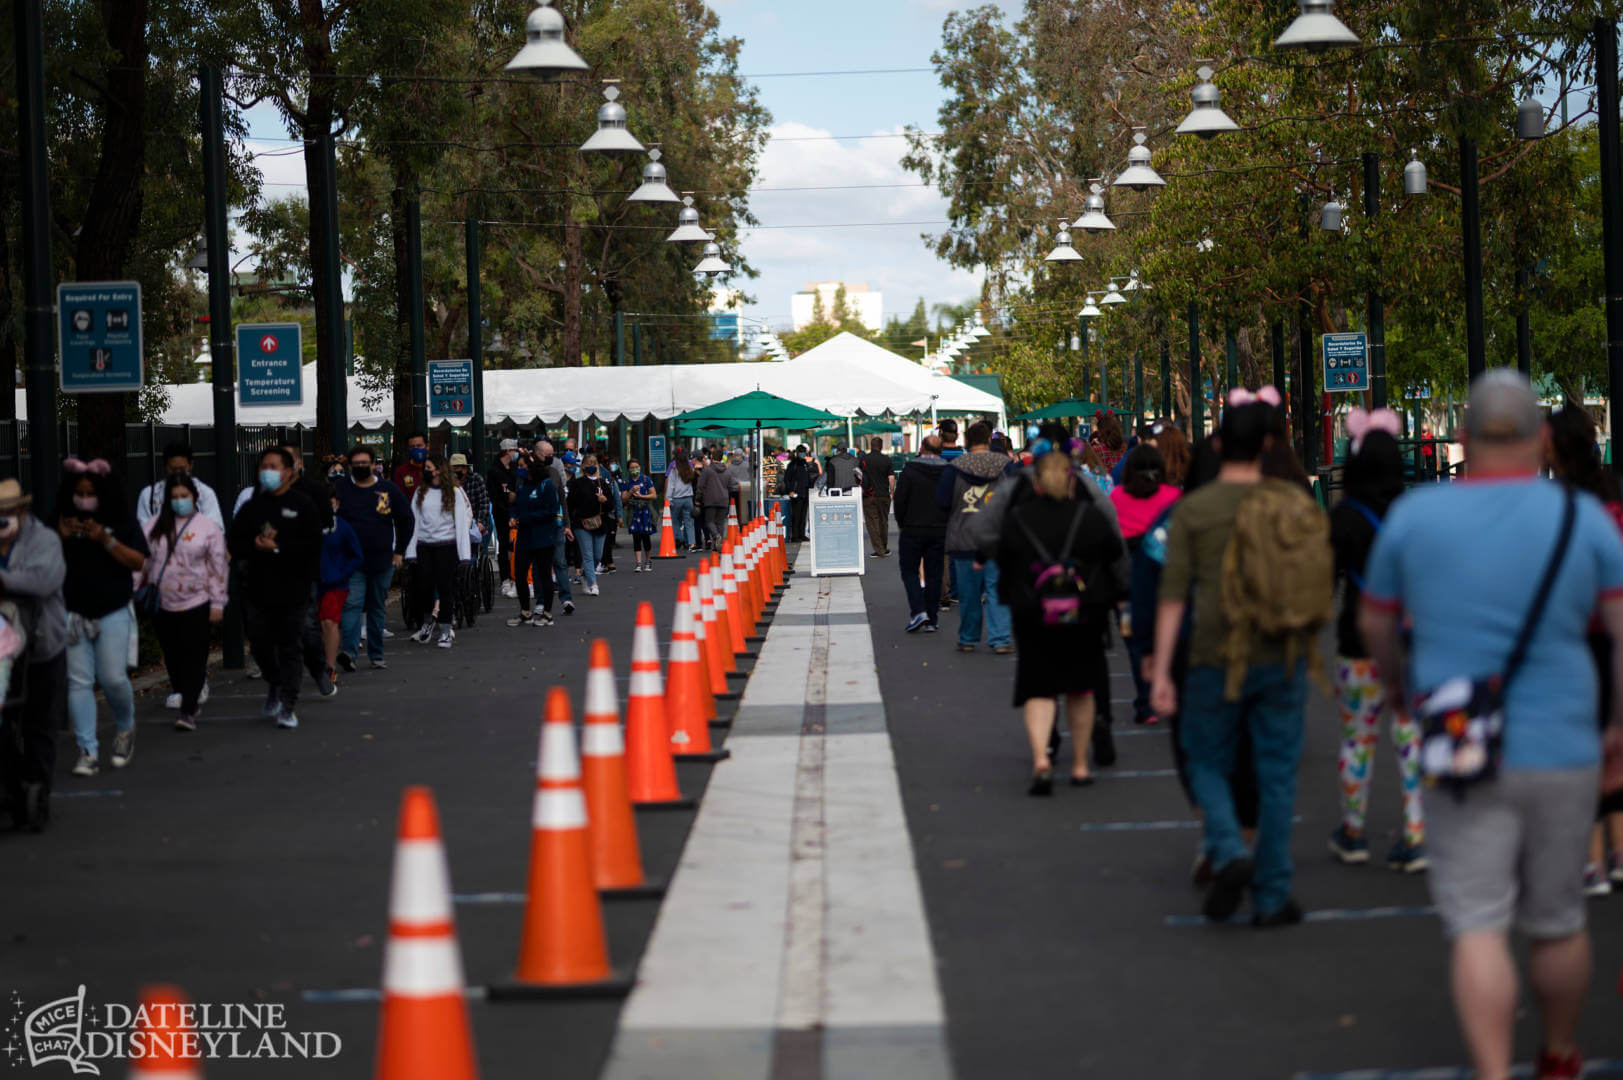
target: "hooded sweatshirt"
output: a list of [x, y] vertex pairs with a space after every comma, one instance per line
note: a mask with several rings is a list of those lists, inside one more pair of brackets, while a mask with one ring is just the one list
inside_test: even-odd
[[738, 482], [732, 475], [724, 461], [715, 460], [708, 463], [700, 472], [696, 483], [702, 503], [708, 507], [724, 507], [729, 503], [731, 493], [738, 490]]
[[938, 505], [935, 495], [948, 464], [940, 456], [921, 455], [905, 465], [897, 482], [893, 503], [893, 510], [900, 532], [928, 538], [940, 538], [945, 534], [948, 514]]
[[0, 559], [0, 583], [10, 597], [33, 605], [36, 614], [29, 663], [41, 663], [53, 660], [63, 653], [68, 641], [66, 610], [63, 595], [66, 565], [59, 533], [26, 511], [14, 510], [21, 518], [20, 530], [8, 554]]
[[948, 555], [968, 558], [977, 555], [976, 547], [969, 537], [968, 520], [982, 511], [982, 504], [1007, 469], [1009, 462], [1007, 456], [987, 451], [972, 451], [949, 461], [936, 489], [936, 503], [949, 514], [945, 537], [945, 550]]

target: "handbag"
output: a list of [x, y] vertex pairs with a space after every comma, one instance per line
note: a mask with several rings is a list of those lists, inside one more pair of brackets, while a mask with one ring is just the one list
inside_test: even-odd
[[139, 616], [154, 617], [161, 609], [161, 582], [173, 553], [176, 540], [172, 539], [169, 543], [164, 562], [156, 579], [143, 585], [134, 595], [133, 603]]
[[1556, 543], [1509, 657], [1500, 672], [1484, 677], [1457, 676], [1416, 697], [1415, 716], [1422, 724], [1420, 769], [1427, 784], [1452, 787], [1456, 798], [1463, 798], [1466, 787], [1496, 777], [1502, 765], [1505, 718], [1505, 697], [1508, 686], [1522, 664], [1568, 550], [1574, 528], [1577, 500], [1568, 488]]

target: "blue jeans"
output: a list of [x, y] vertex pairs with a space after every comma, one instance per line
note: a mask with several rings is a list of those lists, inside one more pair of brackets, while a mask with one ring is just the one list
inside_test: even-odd
[[578, 528], [575, 533], [582, 564], [582, 573], [587, 587], [594, 587], [597, 583], [596, 567], [602, 559], [606, 538], [604, 533], [594, 533]]
[[362, 616], [364, 611], [366, 626], [367, 648], [369, 658], [375, 662], [383, 659], [387, 596], [395, 568], [389, 565], [376, 572], [358, 571], [350, 579], [347, 596], [340, 621], [340, 651], [351, 657], [358, 655]]
[[570, 583], [570, 573], [568, 563], [568, 545], [560, 529], [558, 535], [559, 541], [553, 548], [553, 568], [557, 596], [560, 602], [572, 603], [572, 591]]
[[1305, 694], [1305, 660], [1288, 670], [1279, 663], [1253, 666], [1247, 671], [1238, 702], [1224, 702], [1225, 669], [1217, 666], [1191, 666], [1186, 680], [1180, 718], [1180, 739], [1188, 757], [1189, 784], [1204, 817], [1205, 843], [1214, 865], [1219, 868], [1246, 854], [1230, 781], [1242, 725], [1250, 732], [1259, 795], [1258, 824], [1252, 888], [1254, 912], [1269, 916], [1289, 900], [1293, 868], [1290, 849], [1298, 767], [1302, 747]]
[[694, 501], [692, 496], [670, 498], [669, 503], [673, 519], [673, 528], [676, 540], [691, 547], [695, 542]]
[[75, 740], [80, 750], [93, 756], [98, 754], [96, 686], [99, 682], [110, 708], [117, 732], [124, 733], [134, 728], [134, 697], [127, 669], [130, 636], [135, 629], [127, 605], [99, 618], [99, 632], [94, 641], [84, 635], [67, 646], [68, 711]]
[[973, 558], [954, 555], [951, 559], [960, 592], [960, 620], [958, 643], [968, 645], [978, 645], [981, 637], [983, 612], [982, 593], [985, 593], [984, 614], [988, 647], [995, 648], [1011, 644], [1011, 617], [1009, 609], [997, 597], [999, 570], [997, 561], [988, 561], [982, 569], [976, 571]]

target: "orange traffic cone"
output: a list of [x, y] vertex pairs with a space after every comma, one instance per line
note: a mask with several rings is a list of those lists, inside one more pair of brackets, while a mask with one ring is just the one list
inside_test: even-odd
[[666, 559], [684, 558], [677, 550], [670, 505], [666, 504], [663, 511], [659, 549], [654, 558]]
[[699, 566], [695, 620], [703, 625], [704, 633], [704, 644], [703, 653], [712, 696], [717, 702], [735, 700], [739, 695], [729, 690], [722, 656], [727, 651], [722, 646], [710, 581], [708, 557]]
[[582, 767], [591, 841], [593, 877], [596, 888], [623, 896], [656, 897], [664, 894], [664, 885], [650, 882], [644, 875], [631, 801], [628, 791], [624, 736], [621, 728], [614, 670], [608, 642], [600, 638], [592, 642], [585, 700], [585, 721], [581, 734]]
[[736, 504], [729, 504], [728, 519], [725, 539], [729, 542], [736, 545], [739, 540], [739, 523]]
[[711, 597], [718, 624], [717, 641], [723, 656], [724, 673], [730, 678], [741, 677], [745, 674], [738, 670], [732, 645], [733, 639], [732, 624], [735, 618], [733, 607], [728, 603], [719, 556], [713, 556], [710, 568]]
[[673, 753], [681, 759], [718, 761], [730, 756], [728, 751], [712, 749], [703, 703], [704, 677], [693, 626], [690, 591], [685, 581], [679, 584], [667, 667], [666, 708]]
[[764, 597], [758, 581], [755, 539], [752, 531], [746, 531], [743, 540], [743, 559], [742, 566], [735, 568], [740, 576], [740, 589], [744, 592], [750, 613], [750, 631], [746, 635], [747, 642], [752, 635], [759, 635], [764, 605]]
[[[201, 1080], [203, 1073], [201, 1065], [201, 1044], [190, 1024], [186, 1022], [181, 1008], [190, 1002], [179, 986], [157, 984], [142, 988], [134, 1034], [140, 1043], [142, 1056], [132, 1056], [128, 1080]], [[87, 1071], [96, 1072], [92, 1066]]]
[[428, 787], [410, 786], [403, 792], [391, 886], [389, 937], [385, 955], [382, 990], [383, 999], [377, 1043], [376, 1080], [473, 1080], [478, 1074], [464, 990], [462, 960], [453, 922], [449, 872], [434, 795]]
[[638, 809], [686, 809], [695, 806], [694, 799], [681, 797], [672, 755], [654, 613], [651, 604], [644, 602], [638, 605], [633, 642], [631, 676], [628, 697], [626, 728], [628, 787], [631, 800]]
[[721, 583], [728, 612], [730, 641], [735, 656], [750, 656], [745, 644], [747, 613], [743, 610], [742, 599], [739, 594], [734, 569], [733, 548], [725, 544], [721, 558]]
[[574, 996], [621, 996], [630, 991], [630, 979], [616, 976], [610, 969], [600, 901], [593, 883], [591, 840], [571, 706], [567, 691], [558, 686], [549, 690], [540, 737], [536, 788], [532, 812], [532, 838], [528, 890], [515, 982], [490, 988], [491, 997]]
[[709, 675], [709, 645], [702, 617], [702, 608], [697, 589], [697, 571], [690, 568], [686, 578], [690, 599], [695, 641], [699, 653], [701, 701], [707, 722], [712, 726], [730, 726], [718, 720], [718, 714]]

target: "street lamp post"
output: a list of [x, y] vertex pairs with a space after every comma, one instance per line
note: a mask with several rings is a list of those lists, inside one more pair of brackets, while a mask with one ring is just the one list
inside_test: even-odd
[[1204, 405], [1202, 384], [1199, 336], [1198, 302], [1191, 299], [1187, 309], [1190, 412], [1189, 439], [1197, 444], [1204, 436]]
[[1477, 144], [1473, 137], [1462, 136], [1459, 141], [1459, 159], [1461, 175], [1462, 215], [1461, 222], [1464, 264], [1468, 379], [1473, 379], [1485, 369], [1485, 337], [1484, 326], [1480, 211]]
[[[1367, 312], [1369, 351], [1369, 372], [1373, 407], [1378, 409], [1386, 406], [1388, 397], [1385, 355], [1384, 320], [1384, 299], [1378, 286], [1380, 270], [1378, 255], [1375, 259], [1375, 279], [1367, 295]], [[1379, 209], [1379, 159], [1375, 153], [1366, 152], [1362, 156], [1364, 183], [1364, 207], [1367, 220], [1372, 224]]]
[[44, 133], [44, 110], [42, 0], [13, 0], [14, 36], [17, 71], [21, 222], [21, 266], [24, 288], [24, 354], [30, 454], [29, 482], [37, 513], [50, 514], [53, 495], [52, 482], [60, 455], [56, 414], [56, 373], [53, 361], [54, 343], [50, 231], [52, 219]]
[[[473, 467], [482, 472], [485, 465], [485, 403], [483, 373], [483, 352], [480, 274], [481, 250], [481, 224], [478, 217], [476, 199], [470, 199], [465, 225], [465, 250], [467, 285], [468, 347], [471, 367], [473, 412], [470, 422], [470, 451]], [[502, 522], [497, 527], [506, 528]]]
[[[1616, 23], [1604, 17], [1596, 20], [1595, 29], [1600, 166], [1603, 214], [1603, 240], [1607, 337], [1608, 399], [1612, 403], [1613, 417], [1617, 415], [1618, 394], [1623, 391], [1623, 219], [1623, 151], [1619, 137], [1618, 36]], [[1614, 453], [1613, 466], [1614, 472], [1623, 472], [1623, 461]], [[1617, 430], [1615, 418], [1610, 426], [1613, 433]]]
[[406, 202], [407, 261], [409, 307], [408, 316], [411, 369], [412, 418], [414, 429], [426, 433], [428, 429], [428, 393], [426, 359], [426, 340], [421, 233], [421, 209], [419, 191], [412, 190]]

